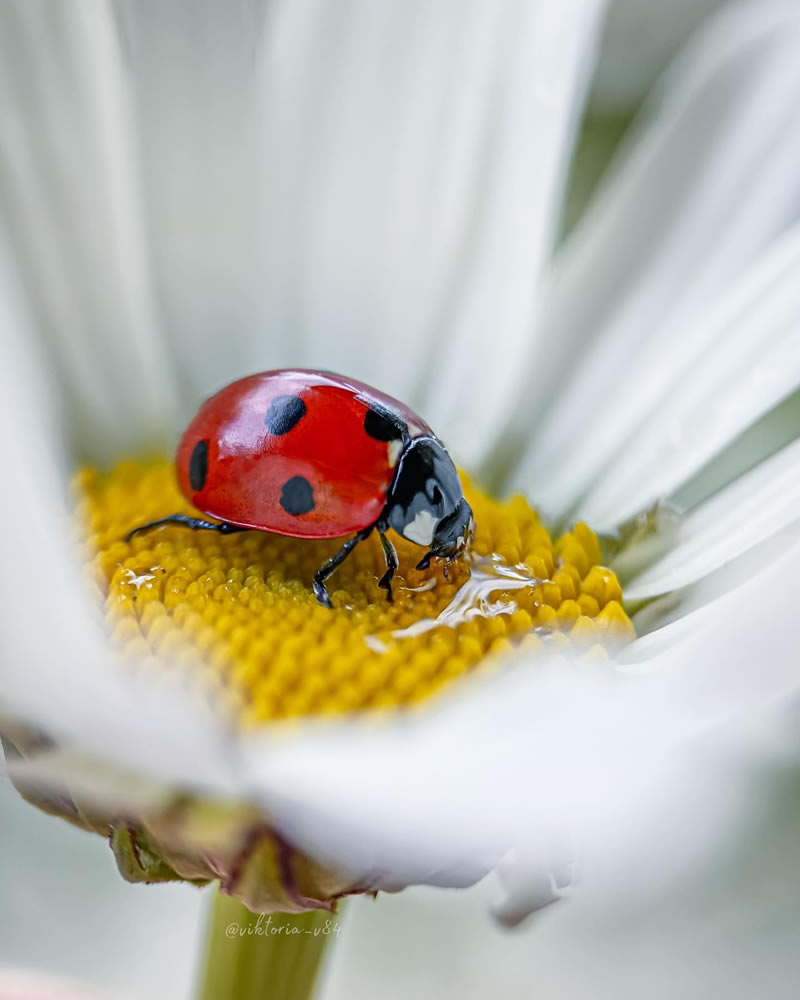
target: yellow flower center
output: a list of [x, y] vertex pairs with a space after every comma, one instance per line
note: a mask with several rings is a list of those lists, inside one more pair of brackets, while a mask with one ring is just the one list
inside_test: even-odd
[[422, 549], [395, 537], [400, 563], [391, 604], [377, 584], [384, 570], [382, 550], [376, 537], [361, 543], [328, 581], [334, 609], [320, 607], [309, 586], [315, 571], [339, 548], [342, 542], [296, 539], [252, 531], [227, 536], [170, 525], [124, 542], [126, 532], [137, 525], [176, 512], [196, 514], [179, 493], [171, 463], [161, 461], [120, 463], [107, 476], [87, 467], [75, 479], [79, 513], [86, 527], [90, 573], [100, 592], [114, 644], [146, 665], [161, 666], [165, 660], [207, 673], [245, 726], [281, 719], [405, 706], [427, 699], [448, 684], [519, 645], [532, 651], [553, 643], [576, 643], [593, 653], [633, 637], [633, 627], [623, 609], [621, 589], [614, 573], [603, 566], [599, 542], [587, 525], [579, 524], [555, 543], [522, 496], [497, 503], [462, 478], [477, 528], [469, 556], [459, 562], [416, 570]]

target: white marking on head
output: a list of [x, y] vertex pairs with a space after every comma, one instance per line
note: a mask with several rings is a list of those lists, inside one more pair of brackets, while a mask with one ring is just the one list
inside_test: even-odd
[[405, 538], [422, 546], [428, 546], [431, 544], [437, 522], [437, 518], [430, 511], [422, 510], [414, 517], [416, 518], [404, 528], [402, 533]]
[[388, 442], [388, 449], [387, 447], [389, 465], [393, 468], [396, 464], [403, 447], [403, 440], [398, 438]]

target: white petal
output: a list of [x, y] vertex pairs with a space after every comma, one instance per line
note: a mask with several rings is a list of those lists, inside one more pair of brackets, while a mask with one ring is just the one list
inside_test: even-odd
[[785, 400], [758, 420], [737, 437], [721, 452], [679, 488], [670, 500], [678, 510], [688, 510], [703, 502], [721, 489], [730, 484], [770, 456], [776, 454], [795, 440], [800, 422], [800, 391], [796, 391]]
[[70, 403], [73, 433], [103, 458], [118, 449], [158, 439], [174, 411], [175, 382], [171, 361], [157, 324], [147, 250], [135, 142], [122, 59], [110, 4], [64, 5], [26, 0], [4, 5], [0, 18], [0, 144], [4, 148], [0, 175], [0, 201], [13, 243], [14, 253], [35, 310], [35, 317]]
[[[774, 558], [769, 566], [720, 597], [633, 643], [619, 654], [622, 669], [662, 678], [658, 685], [666, 701], [672, 701], [677, 714], [682, 711], [676, 698], [688, 691], [691, 695], [693, 712], [708, 722], [725, 717], [746, 719], [751, 710], [756, 718], [761, 711], [773, 708], [790, 707], [800, 684], [797, 674], [793, 631], [795, 594], [793, 585], [800, 545], [794, 538]], [[682, 669], [687, 686], [683, 689], [671, 681]]]
[[6, 763], [8, 772], [16, 781], [58, 793], [68, 789], [73, 800], [88, 805], [97, 805], [100, 815], [119, 814], [135, 815], [153, 809], [163, 808], [174, 801], [174, 788], [165, 780], [155, 780], [153, 776], [144, 776], [134, 763], [127, 771], [111, 765], [85, 753], [60, 750], [44, 750], [26, 758], [12, 759]]
[[[263, 141], [270, 124], [265, 120], [259, 84], [265, 37], [281, 5], [267, 16], [265, 3], [242, 0], [198, 5], [136, 3], [122, 0], [117, 7], [129, 70], [131, 102], [137, 129], [143, 193], [143, 207], [163, 318], [163, 331], [179, 372], [184, 396], [183, 418], [188, 419], [204, 397], [237, 377], [289, 363], [293, 331], [285, 325], [268, 321], [262, 300], [272, 293], [274, 276], [264, 258], [263, 240], [268, 236], [264, 200], [276, 181], [272, 164], [265, 160]], [[311, 72], [314, 60], [303, 64]], [[305, 61], [310, 53], [296, 52]]]
[[[619, 883], [591, 893], [579, 885], [574, 898], [547, 909], [514, 934], [491, 926], [485, 918], [495, 886], [492, 876], [472, 889], [446, 893], [422, 887], [392, 897], [356, 899], [348, 903], [346, 930], [330, 953], [320, 1000], [348, 1000], [376, 996], [384, 1000], [405, 1000], [410, 996], [450, 1000], [494, 996], [516, 1000], [545, 997], [549, 1000], [732, 1000], [795, 1000], [800, 973], [797, 850], [797, 795], [789, 775], [763, 809], [759, 807], [745, 838], [708, 860], [707, 865], [671, 882], [645, 903], [628, 890], [639, 881], [640, 871], [632, 864]], [[663, 833], [667, 841], [673, 829], [692, 824], [692, 815], [675, 815]]]
[[100, 758], [156, 776], [219, 789], [230, 788], [232, 745], [220, 723], [208, 717], [195, 693], [175, 680], [158, 683], [125, 670], [112, 655], [99, 621], [91, 612], [78, 567], [79, 553], [71, 542], [75, 527], [64, 503], [65, 481], [63, 464], [56, 459], [60, 410], [54, 386], [41, 376], [24, 312], [17, 305], [12, 279], [0, 246], [0, 452], [3, 456], [4, 487], [0, 492], [0, 522], [4, 527], [3, 558], [0, 562], [0, 712], [33, 724], [72, 746], [96, 753]]
[[791, 110], [800, 99], [800, 16], [795, 5], [762, 3], [737, 9], [716, 20], [673, 68], [658, 98], [588, 217], [578, 229], [556, 264], [539, 339], [543, 354], [513, 427], [528, 440], [534, 425], [537, 433], [513, 481], [532, 492], [547, 512], [561, 515], [576, 504], [594, 480], [608, 470], [610, 461], [634, 439], [645, 419], [671, 416], [671, 399], [697, 360], [713, 351], [713, 330], [698, 327], [704, 313], [742, 279], [753, 259], [798, 217], [800, 187], [795, 166], [800, 155], [800, 134]]
[[[583, 885], [603, 888], [625, 881], [619, 890], [630, 897], [658, 890], [742, 827], [752, 804], [751, 763], [768, 764], [786, 754], [785, 733], [761, 724], [777, 718], [798, 690], [794, 644], [788, 628], [794, 613], [795, 555], [792, 551], [755, 580], [712, 605], [690, 632], [658, 647], [651, 642], [636, 643], [625, 652], [627, 667], [652, 668], [646, 675], [624, 679], [541, 659], [407, 723], [359, 733], [333, 725], [271, 747], [267, 756], [257, 744], [249, 752], [255, 790], [268, 811], [291, 838], [314, 853], [392, 886], [405, 880], [460, 884], [504, 860], [507, 876], [515, 859], [523, 881], [509, 901], [517, 917], [522, 905], [518, 890], [526, 886], [535, 893], [529, 904], [540, 905], [548, 875], [554, 896], [572, 862], [578, 861]], [[669, 815], [692, 815], [692, 821], [676, 828]]]
[[647, 94], [657, 77], [704, 19], [729, 0], [679, 0], [666, 4], [661, 0], [613, 0], [610, 6], [591, 94], [591, 106], [603, 113], [625, 113], [636, 107]]
[[800, 440], [798, 440], [692, 511], [681, 523], [677, 539], [670, 551], [625, 587], [626, 600], [633, 602], [680, 589], [701, 579], [767, 538], [790, 528], [800, 532]]
[[[800, 227], [796, 227], [773, 247], [712, 314], [686, 330], [686, 341], [691, 343], [692, 362], [680, 355], [664, 357], [659, 366], [653, 358], [653, 377], [648, 370], [616, 410], [640, 411], [641, 420], [634, 434], [621, 445], [578, 506], [579, 515], [603, 531], [645, 508], [658, 497], [671, 494], [751, 424], [800, 387], [800, 289], [796, 280], [800, 261]], [[649, 413], [643, 400], [650, 396]]]
[[[5, 125], [11, 154], [4, 187], [14, 226], [14, 242], [58, 364], [67, 374], [84, 442], [101, 455], [172, 425], [176, 409], [185, 418], [203, 395], [245, 372], [293, 364], [341, 369], [420, 404], [465, 458], [506, 413], [505, 388], [517, 377], [517, 356], [530, 331], [539, 272], [549, 252], [577, 107], [585, 89], [601, 1], [468, 3], [382, 5], [356, 0], [330, 8], [321, 0], [263, 5], [243, 0], [196, 9], [120, 3], [118, 24], [105, 3], [90, 17], [70, 7], [53, 13], [35, 0], [6, 18]], [[462, 407], [463, 385], [470, 385], [470, 410]]]
[[473, 157], [479, 168], [471, 184], [460, 184], [461, 237], [450, 273], [447, 294], [426, 335], [436, 348], [422, 359], [427, 366], [425, 412], [463, 464], [473, 465], [509, 414], [509, 400], [520, 381], [520, 359], [526, 352], [541, 303], [540, 282], [551, 255], [574, 135], [593, 63], [602, 4], [569, 0], [558, 3], [522, 4], [521, 14], [494, 46], [494, 93], [481, 115], [485, 122]]
[[[538, 272], [548, 252], [577, 102], [583, 90], [597, 18], [598, 0], [572, 0], [558, 5], [513, 1], [384, 4], [355, 0], [331, 7], [322, 0], [293, 0], [271, 8], [265, 25], [245, 13], [250, 4], [222, 5], [210, 13], [126, 4], [126, 34], [130, 39], [154, 249], [171, 335], [194, 394], [204, 393], [243, 372], [292, 364], [343, 370], [416, 403], [465, 454], [504, 401], [500, 386], [514, 370], [518, 344], [528, 336]], [[467, 416], [461, 403], [466, 384], [472, 400]], [[477, 391], [490, 380], [492, 392]]]

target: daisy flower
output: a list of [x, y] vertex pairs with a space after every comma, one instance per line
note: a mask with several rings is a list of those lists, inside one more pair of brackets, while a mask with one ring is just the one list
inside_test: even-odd
[[[376, 6], [363, 0], [333, 11], [317, 0], [268, 7], [247, 2], [147, 10], [130, 3], [63, 6], [29, 0], [8, 7], [0, 37], [2, 243], [0, 247], [0, 430], [4, 468], [0, 718], [10, 776], [33, 803], [107, 837], [126, 879], [219, 884], [205, 995], [246, 997], [266, 979], [289, 975], [285, 996], [307, 996], [338, 899], [413, 885], [469, 886], [494, 869], [505, 888], [494, 913], [510, 925], [579, 885], [617, 885], [632, 862], [648, 868], [636, 891], [664, 885], [747, 824], [755, 764], [787, 753], [775, 723], [796, 686], [789, 630], [800, 481], [792, 409], [800, 380], [796, 142], [791, 120], [800, 87], [800, 18], [792, 4], [745, 5], [710, 24], [660, 83], [592, 206], [554, 252], [567, 170], [603, 15], [600, 3]], [[363, 544], [336, 576], [332, 610], [317, 606], [307, 580], [337, 545], [255, 534], [194, 536], [173, 528], [125, 542], [130, 527], [185, 507], [166, 455], [200, 400], [237, 376], [281, 365], [341, 370], [408, 401], [437, 430], [460, 465], [477, 526], [471, 556], [451, 569], [414, 570], [413, 546], [401, 547], [397, 600], [389, 606], [378, 586], [381, 550]], [[257, 949], [240, 927], [241, 903], [257, 914], [301, 913], [302, 943]], [[694, 821], [664, 838], [676, 814]]]

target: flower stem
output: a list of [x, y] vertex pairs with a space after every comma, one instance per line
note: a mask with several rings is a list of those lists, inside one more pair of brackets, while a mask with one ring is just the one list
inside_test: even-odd
[[284, 1000], [308, 1000], [312, 995], [326, 944], [338, 934], [339, 924], [337, 916], [326, 911], [311, 911], [296, 915], [282, 914], [253, 914], [236, 900], [217, 891], [211, 913], [202, 981], [198, 993], [198, 1000], [263, 1000], [268, 997]]

